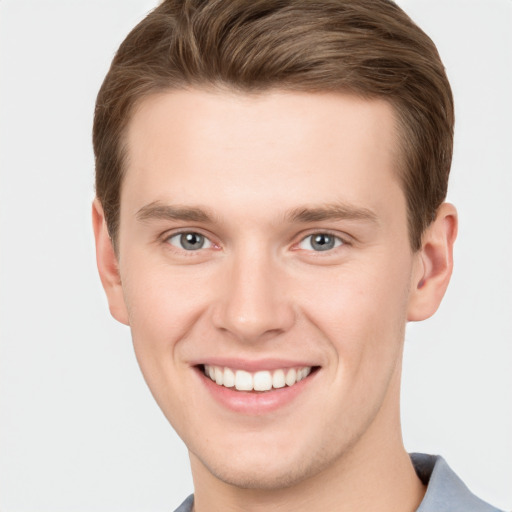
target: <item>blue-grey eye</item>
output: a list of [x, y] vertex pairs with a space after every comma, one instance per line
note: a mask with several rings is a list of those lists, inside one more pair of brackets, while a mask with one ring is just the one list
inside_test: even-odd
[[212, 244], [206, 237], [196, 232], [186, 232], [182, 233], [179, 233], [168, 238], [168, 242], [172, 245], [180, 249], [183, 249], [187, 251], [195, 251], [201, 249], [210, 248]]
[[330, 234], [326, 233], [315, 233], [306, 237], [300, 242], [299, 246], [301, 249], [317, 251], [327, 251], [335, 248], [343, 244], [343, 242], [340, 238]]

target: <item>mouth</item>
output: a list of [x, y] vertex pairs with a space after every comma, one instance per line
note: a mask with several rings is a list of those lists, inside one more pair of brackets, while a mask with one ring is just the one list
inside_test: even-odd
[[238, 392], [267, 393], [276, 390], [294, 387], [313, 373], [317, 371], [319, 367], [311, 366], [304, 366], [288, 368], [279, 368], [272, 370], [263, 370], [252, 372], [240, 369], [231, 368], [223, 366], [209, 365], [199, 365], [200, 370], [206, 377], [219, 386]]

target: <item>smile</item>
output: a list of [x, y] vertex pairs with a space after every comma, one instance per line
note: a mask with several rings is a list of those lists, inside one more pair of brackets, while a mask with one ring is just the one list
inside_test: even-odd
[[256, 391], [263, 392], [283, 388], [286, 386], [291, 387], [307, 377], [312, 372], [312, 367], [308, 366], [306, 367], [277, 369], [270, 371], [260, 371], [252, 372], [211, 365], [204, 365], [203, 371], [206, 376], [218, 385], [228, 388], [233, 388], [239, 391]]

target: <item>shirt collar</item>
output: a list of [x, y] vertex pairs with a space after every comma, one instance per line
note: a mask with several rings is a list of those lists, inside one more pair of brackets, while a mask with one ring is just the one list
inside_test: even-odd
[[499, 510], [489, 505], [471, 493], [467, 487], [453, 471], [442, 457], [417, 453], [410, 454], [413, 465], [418, 476], [423, 483], [428, 486], [425, 496], [416, 512], [499, 512]]

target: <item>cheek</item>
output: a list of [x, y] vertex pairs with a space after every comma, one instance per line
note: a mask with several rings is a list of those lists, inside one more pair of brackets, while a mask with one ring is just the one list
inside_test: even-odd
[[[310, 322], [320, 329], [331, 354], [330, 363], [326, 371], [335, 393], [329, 395], [327, 409], [334, 411], [333, 418], [337, 418], [331, 426], [334, 435], [342, 435], [338, 432], [355, 435], [365, 421], [369, 421], [376, 415], [388, 392], [391, 382], [399, 369], [405, 328], [408, 288], [407, 272], [398, 266], [384, 265], [377, 268], [364, 267], [364, 271], [354, 267], [353, 271], [341, 272], [329, 279], [317, 280], [319, 293], [310, 298], [306, 306]], [[387, 268], [385, 277], [379, 268]]]
[[125, 300], [129, 314], [130, 326], [135, 354], [143, 375], [156, 401], [173, 426], [178, 430], [182, 422], [187, 423], [186, 414], [189, 408], [182, 393], [176, 393], [176, 389], [180, 389], [189, 369], [182, 359], [183, 346], [206, 307], [207, 299], [202, 289], [203, 280], [199, 279], [187, 268], [180, 270], [161, 263], [151, 264], [150, 258], [137, 257], [133, 254], [125, 258], [121, 271]]
[[362, 262], [330, 271], [324, 275], [310, 275], [311, 282], [305, 284], [300, 293], [305, 298], [302, 308], [309, 318], [325, 335], [338, 359], [338, 364], [350, 373], [380, 371], [384, 361], [392, 361], [396, 356], [402, 343], [406, 317], [409, 281], [409, 268], [406, 261], [397, 262], [389, 258], [382, 258], [378, 264], [371, 265]]
[[129, 263], [122, 269], [123, 287], [126, 303], [130, 318], [130, 324], [132, 331], [145, 331], [149, 334], [154, 332], [155, 334], [165, 332], [164, 339], [179, 338], [186, 330], [200, 312], [206, 299], [204, 284], [204, 276], [200, 277], [193, 267], [172, 267], [163, 263], [152, 264], [150, 259], [142, 257], [125, 258]]

